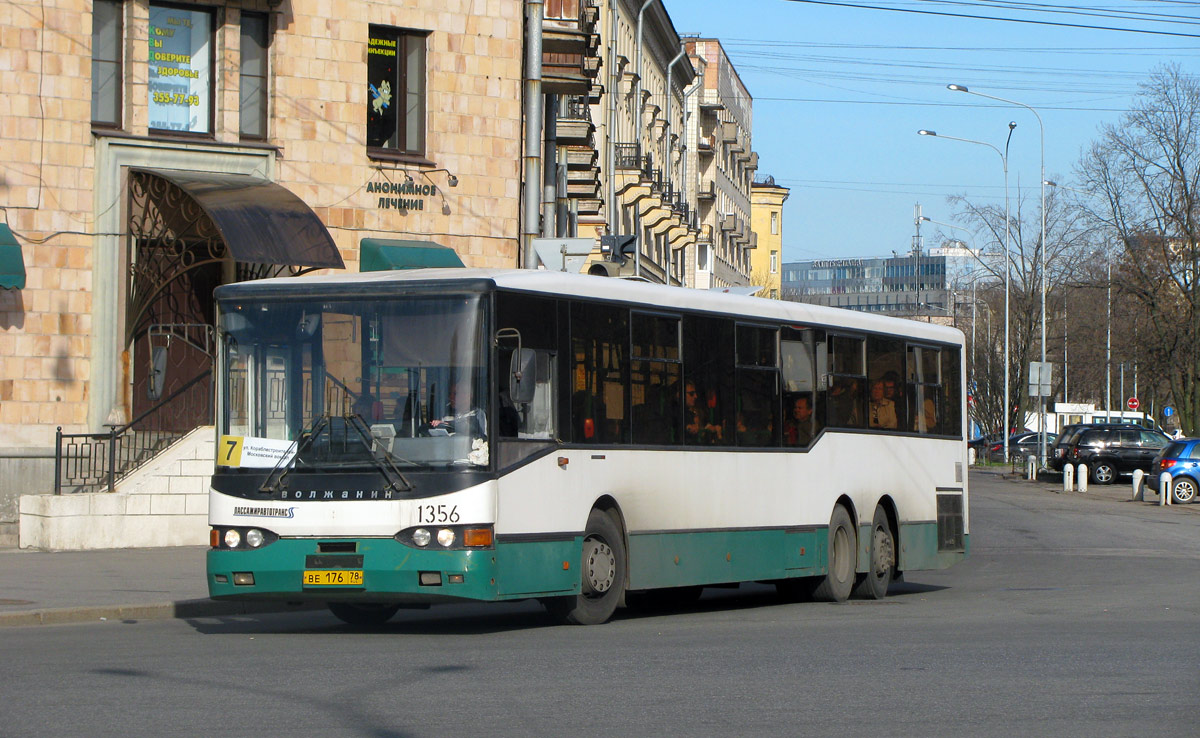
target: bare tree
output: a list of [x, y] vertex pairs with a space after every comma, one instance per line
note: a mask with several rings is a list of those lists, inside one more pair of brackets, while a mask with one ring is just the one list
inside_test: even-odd
[[1197, 288], [1200, 259], [1200, 79], [1183, 74], [1177, 64], [1160, 67], [1141, 86], [1132, 106], [1119, 124], [1102, 127], [1101, 136], [1083, 156], [1077, 168], [1083, 190], [1093, 196], [1080, 201], [1095, 228], [1113, 246], [1113, 277], [1115, 284], [1141, 306], [1146, 324], [1139, 341], [1153, 361], [1172, 403], [1178, 407], [1183, 431], [1193, 433], [1200, 427], [1200, 292]]
[[[1038, 411], [1037, 400], [1027, 397], [1028, 363], [1041, 357], [1042, 251], [1039, 200], [1019, 192], [1009, 203], [1007, 229], [1004, 204], [978, 203], [961, 196], [950, 197], [957, 221], [968, 225], [983, 256], [978, 259], [976, 278], [988, 287], [980, 290], [992, 323], [990, 332], [976, 332], [976, 344], [968, 354], [996, 360], [987, 365], [977, 358], [972, 373], [976, 382], [974, 417], [987, 430], [1024, 427], [1025, 413]], [[1080, 266], [1089, 262], [1085, 257], [1091, 248], [1081, 225], [1078, 211], [1070, 209], [1050, 192], [1046, 201], [1046, 280], [1047, 360], [1059, 364], [1050, 400], [1064, 397], [1064, 377], [1059, 360], [1066, 333], [1063, 318], [1068, 287], [1079, 279]], [[1006, 275], [1009, 283], [1010, 364], [1009, 368], [1010, 400], [1006, 419], [1003, 410], [1003, 388], [1004, 304]]]

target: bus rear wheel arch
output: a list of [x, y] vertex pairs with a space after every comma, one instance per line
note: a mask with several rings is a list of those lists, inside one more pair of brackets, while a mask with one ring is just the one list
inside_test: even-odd
[[548, 612], [556, 619], [568, 624], [589, 625], [604, 623], [610, 618], [621, 600], [626, 586], [627, 558], [624, 533], [615, 512], [593, 507], [589, 515], [584, 533], [580, 561], [581, 588], [578, 595], [545, 599], [544, 604]]

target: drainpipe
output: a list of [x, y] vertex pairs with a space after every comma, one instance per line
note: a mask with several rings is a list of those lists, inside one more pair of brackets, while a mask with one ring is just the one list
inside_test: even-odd
[[543, 106], [541, 86], [542, 34], [544, 3], [540, 0], [525, 0], [526, 49], [526, 68], [524, 82], [524, 116], [526, 126], [523, 159], [524, 179], [523, 190], [522, 257], [520, 266], [530, 269], [536, 269], [538, 263], [532, 240], [538, 235], [541, 182], [540, 171]]
[[[691, 88], [684, 93], [684, 115], [683, 130], [681, 137], [684, 142], [682, 146], [682, 163], [681, 180], [683, 189], [684, 199], [689, 205], [689, 213], [695, 213], [690, 207], [688, 172], [688, 161], [690, 150], [687, 145], [688, 138], [687, 120], [690, 113], [690, 97], [703, 87], [703, 72], [697, 75]], [[680, 286], [686, 287], [686, 259], [684, 255], [686, 246], [680, 250], [681, 269]]]
[[556, 219], [555, 215], [557, 170], [557, 141], [556, 128], [558, 113], [558, 95], [544, 95], [545, 107], [545, 145], [543, 162], [542, 215], [541, 235], [547, 239], [556, 236]]
[[[640, 145], [642, 124], [642, 103], [641, 99], [642, 87], [642, 50], [643, 22], [645, 10], [656, 0], [646, 0], [638, 12], [636, 38], [636, 69], [637, 79], [634, 97], [634, 133], [637, 137], [637, 141]], [[636, 224], [635, 276], [641, 276], [641, 256], [643, 245], [643, 231], [640, 217], [637, 217]]]
[[616, 201], [616, 191], [615, 148], [617, 141], [616, 131], [617, 111], [617, 100], [619, 96], [619, 80], [616, 69], [618, 21], [617, 0], [609, 0], [610, 10], [609, 52], [608, 67], [609, 72], [607, 124], [608, 142], [607, 162], [608, 184], [607, 229], [609, 235], [617, 235], [619, 224], [619, 213]]

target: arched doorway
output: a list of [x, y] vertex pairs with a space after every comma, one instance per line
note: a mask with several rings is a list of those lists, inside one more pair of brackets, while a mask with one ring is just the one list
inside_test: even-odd
[[211, 397], [205, 377], [212, 370], [215, 346], [213, 289], [223, 283], [300, 274], [322, 268], [345, 268], [341, 256], [323, 224], [305, 203], [280, 185], [250, 176], [169, 170], [131, 169], [129, 173], [129, 261], [124, 342], [129, 362], [124, 373], [131, 391], [126, 404], [131, 420], [141, 419], [137, 430], [185, 432], [210, 421]]

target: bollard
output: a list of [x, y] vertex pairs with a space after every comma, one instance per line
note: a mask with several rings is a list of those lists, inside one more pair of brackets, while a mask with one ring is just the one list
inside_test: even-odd
[[1132, 499], [1135, 501], [1144, 501], [1145, 479], [1145, 475], [1142, 470], [1136, 469], [1133, 473], [1132, 485], [1133, 493]]
[[1026, 455], [1026, 478], [1030, 481], [1036, 481], [1037, 476], [1036, 469], [1036, 457], [1032, 455]]
[[968, 465], [975, 465], [977, 460], [977, 450], [973, 447], [968, 447]]
[[1074, 467], [1069, 464], [1064, 464], [1063, 469], [1063, 492], [1074, 492]]
[[1169, 472], [1164, 471], [1160, 474], [1159, 481], [1159, 506], [1170, 505], [1171, 490], [1172, 484], [1172, 478]]
[[1076, 475], [1078, 491], [1085, 494], [1088, 490], [1088, 470], [1086, 464], [1078, 464], [1076, 471]]

